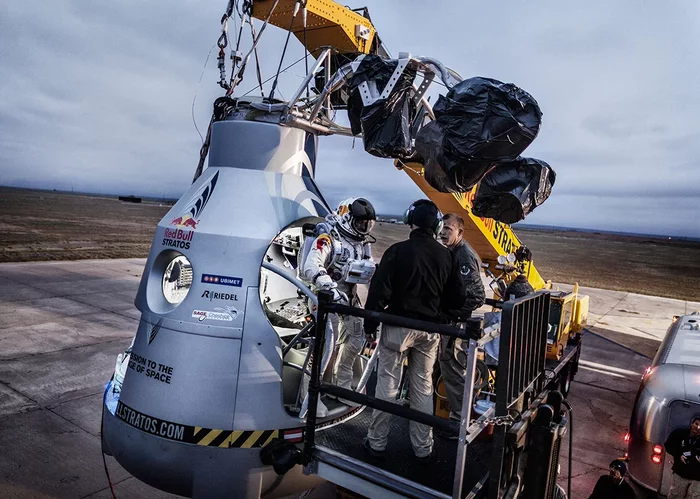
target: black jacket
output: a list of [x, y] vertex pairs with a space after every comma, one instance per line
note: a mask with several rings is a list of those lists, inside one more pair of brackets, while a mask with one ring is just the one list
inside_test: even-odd
[[600, 477], [596, 484], [592, 493], [588, 499], [636, 499], [636, 495], [630, 484], [623, 480], [619, 485], [608, 475]]
[[[691, 480], [700, 480], [700, 463], [695, 456], [700, 456], [700, 437], [691, 438], [689, 428], [682, 428], [672, 431], [664, 445], [666, 452], [670, 455], [674, 457], [674, 463], [672, 469], [674, 473], [684, 478]], [[684, 464], [680, 458], [683, 453], [691, 453], [687, 458], [688, 463]]]
[[[365, 306], [367, 310], [379, 311], [429, 321], [439, 321], [444, 312], [450, 309], [459, 309], [464, 305], [466, 297], [458, 266], [450, 251], [436, 240], [431, 231], [426, 229], [414, 229], [407, 240], [394, 244], [387, 249], [371, 281]], [[365, 333], [375, 334], [378, 322], [365, 319], [364, 324]]]
[[468, 318], [474, 310], [482, 306], [485, 302], [485, 292], [483, 282], [481, 278], [481, 261], [473, 249], [462, 239], [455, 247], [451, 249], [452, 254], [457, 263], [467, 299], [463, 307], [459, 309], [449, 311], [449, 315], [453, 318]]

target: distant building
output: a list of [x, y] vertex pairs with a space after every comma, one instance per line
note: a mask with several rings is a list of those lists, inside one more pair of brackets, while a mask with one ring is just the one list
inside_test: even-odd
[[142, 198], [140, 197], [136, 197], [132, 195], [128, 196], [120, 196], [117, 198], [121, 201], [136, 203], [140, 203], [142, 202]]

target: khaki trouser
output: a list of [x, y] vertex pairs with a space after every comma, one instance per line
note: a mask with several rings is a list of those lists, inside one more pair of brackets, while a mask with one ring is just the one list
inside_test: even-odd
[[672, 477], [672, 482], [667, 499], [700, 499], [700, 481], [685, 479], [674, 473]]
[[338, 342], [339, 346], [336, 363], [333, 370], [334, 383], [339, 386], [351, 390], [352, 388], [353, 372], [353, 368], [356, 359], [362, 348], [365, 338], [362, 323], [362, 319], [351, 316], [340, 316], [339, 321], [339, 337]]
[[447, 399], [450, 406], [450, 418], [455, 419], [460, 419], [460, 415], [463, 402], [464, 387], [466, 372], [466, 359], [467, 355], [465, 349], [468, 344], [460, 339], [443, 336], [440, 340], [440, 368], [446, 392]]
[[[405, 328], [383, 325], [380, 337], [378, 355], [376, 398], [395, 403], [404, 359], [408, 357], [408, 373], [410, 400], [410, 408], [426, 413], [433, 414], [433, 390], [432, 375], [439, 343], [439, 336]], [[373, 450], [381, 451], [386, 448], [392, 415], [374, 409], [367, 437]], [[416, 457], [425, 457], [431, 453], [433, 442], [431, 427], [410, 421], [410, 439]]]

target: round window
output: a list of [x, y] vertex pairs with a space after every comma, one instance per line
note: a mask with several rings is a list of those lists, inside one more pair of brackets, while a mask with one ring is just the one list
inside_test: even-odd
[[170, 304], [177, 305], [182, 302], [188, 293], [191, 287], [193, 275], [191, 262], [185, 256], [180, 254], [171, 259], [165, 268], [162, 280], [162, 289], [164, 297]]

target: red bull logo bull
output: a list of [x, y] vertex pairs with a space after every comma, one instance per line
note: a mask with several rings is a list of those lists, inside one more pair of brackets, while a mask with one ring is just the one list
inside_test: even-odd
[[196, 229], [196, 227], [199, 221], [194, 219], [193, 217], [188, 214], [186, 214], [172, 220], [170, 224], [171, 225], [182, 228]]

